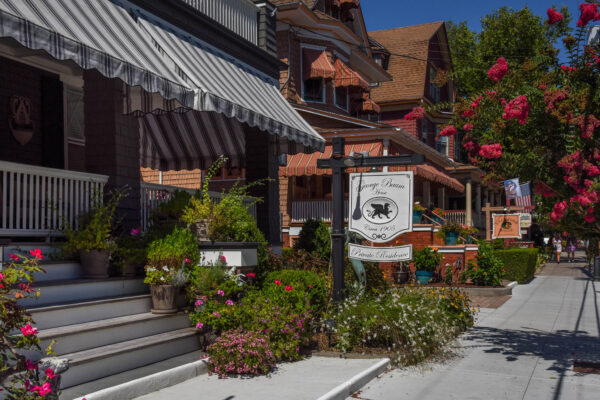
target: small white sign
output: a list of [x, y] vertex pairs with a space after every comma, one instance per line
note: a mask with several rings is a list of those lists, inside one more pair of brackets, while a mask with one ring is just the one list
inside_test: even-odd
[[520, 216], [520, 224], [521, 228], [530, 228], [532, 225], [532, 215], [529, 213], [521, 213]]
[[349, 244], [349, 251], [348, 249], [349, 258], [365, 261], [380, 262], [385, 262], [406, 261], [412, 259], [412, 245], [392, 247], [371, 247], [352, 244]]
[[349, 230], [360, 234], [371, 242], [380, 243], [388, 242], [401, 234], [412, 230], [413, 198], [413, 172], [374, 173], [354, 173], [350, 174]]

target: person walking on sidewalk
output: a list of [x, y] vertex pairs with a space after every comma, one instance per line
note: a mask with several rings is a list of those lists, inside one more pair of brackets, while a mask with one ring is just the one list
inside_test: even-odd
[[556, 258], [557, 263], [560, 263], [560, 261], [562, 250], [562, 238], [561, 238], [559, 233], [555, 233], [552, 243], [554, 247]]
[[576, 237], [572, 234], [569, 234], [568, 238], [567, 236], [566, 248], [569, 262], [574, 262], [574, 255], [577, 245], [577, 241]]

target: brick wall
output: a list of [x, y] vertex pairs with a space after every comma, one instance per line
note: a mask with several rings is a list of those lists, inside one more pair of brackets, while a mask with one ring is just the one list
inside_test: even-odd
[[137, 117], [122, 115], [122, 95], [123, 83], [119, 80], [106, 78], [94, 70], [84, 71], [84, 101], [86, 144], [86, 167], [89, 172], [110, 175], [107, 189], [120, 188], [126, 185], [130, 188], [129, 196], [122, 201], [118, 210], [118, 217], [122, 218], [124, 229], [140, 225], [140, 193], [139, 134]]

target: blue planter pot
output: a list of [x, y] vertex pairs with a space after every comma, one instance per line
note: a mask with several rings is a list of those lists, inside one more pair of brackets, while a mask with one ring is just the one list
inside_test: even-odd
[[413, 210], [413, 224], [419, 224], [421, 223], [421, 219], [423, 214], [423, 211], [419, 211]]
[[435, 214], [433, 214], [432, 217], [433, 221], [438, 222], [436, 223], [442, 224], [442, 220], [441, 217], [440, 217]]
[[466, 243], [469, 244], [473, 244], [473, 238], [470, 236], [469, 235], [466, 239]]
[[428, 283], [429, 283], [433, 276], [433, 272], [429, 271], [417, 270], [415, 274], [416, 274], [416, 279], [419, 284], [424, 285]]
[[447, 232], [445, 236], [445, 244], [448, 245], [457, 245], [459, 234], [456, 232]]

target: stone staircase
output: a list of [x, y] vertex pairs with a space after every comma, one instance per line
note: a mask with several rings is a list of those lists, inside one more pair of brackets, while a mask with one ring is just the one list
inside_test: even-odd
[[[58, 357], [69, 359], [70, 368], [62, 374], [61, 388], [68, 388], [194, 352], [200, 349], [196, 329], [190, 327], [188, 316], [182, 313], [171, 315], [150, 314], [151, 300], [148, 287], [141, 278], [81, 279], [81, 266], [75, 262], [65, 261], [61, 262], [45, 262], [41, 265], [47, 273], [38, 275], [34, 286], [42, 294], [36, 299], [26, 299], [21, 302], [31, 314], [43, 348], [55, 340], [54, 350]], [[30, 249], [21, 245], [20, 249], [23, 254]], [[30, 354], [31, 359], [40, 358], [41, 354]], [[5, 248], [6, 256], [9, 251]]]

